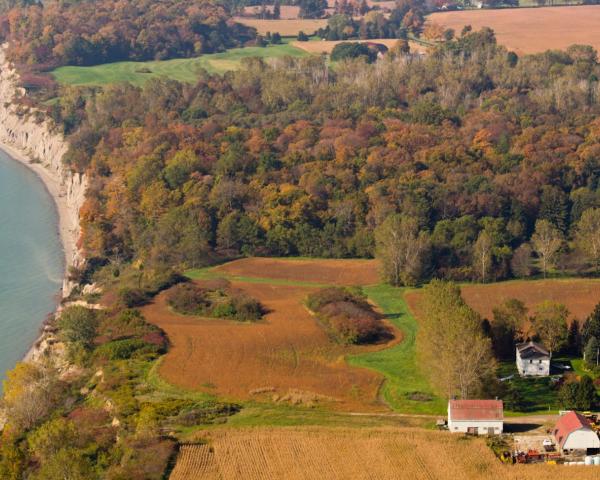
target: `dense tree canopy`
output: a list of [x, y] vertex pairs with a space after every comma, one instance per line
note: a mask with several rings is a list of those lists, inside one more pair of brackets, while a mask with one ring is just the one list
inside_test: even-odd
[[593, 50], [582, 47], [513, 59], [486, 30], [462, 36], [425, 58], [396, 55], [367, 66], [362, 60], [340, 62], [332, 70], [320, 59], [282, 59], [270, 64], [250, 59], [240, 71], [220, 77], [202, 74], [194, 87], [167, 80], [150, 80], [143, 89], [122, 84], [95, 91], [67, 88], [49, 111], [70, 135], [71, 149], [66, 158], [74, 169], [91, 172], [92, 183], [82, 214], [84, 248], [90, 257], [131, 259], [185, 266], [201, 265], [213, 252], [340, 257], [375, 255], [375, 230], [394, 212], [412, 218], [431, 239], [431, 265], [422, 265], [421, 271], [446, 278], [490, 280], [532, 274], [530, 240], [541, 267], [580, 269], [596, 263], [592, 255], [580, 253], [575, 238], [583, 232], [580, 219], [586, 210], [600, 206], [598, 190], [600, 134], [597, 75], [600, 71]]
[[23, 7], [10, 9], [0, 17], [0, 36], [11, 44], [10, 57], [15, 63], [34, 66], [39, 69], [64, 65], [88, 65], [125, 60], [142, 60], [187, 57], [241, 45], [254, 37], [255, 32], [230, 20], [227, 9], [217, 0], [204, 0], [200, 2], [192, 0], [164, 0], [157, 2], [150, 0], [121, 1], [117, 0], [85, 0], [76, 2], [49, 1], [41, 3], [25, 2]]

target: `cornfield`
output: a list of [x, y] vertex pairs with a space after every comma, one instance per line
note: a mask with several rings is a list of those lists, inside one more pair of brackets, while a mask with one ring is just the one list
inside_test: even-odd
[[209, 433], [208, 444], [182, 446], [171, 480], [217, 479], [274, 480], [316, 479], [347, 480], [351, 479], [470, 480], [488, 479], [501, 480], [576, 480], [599, 479], [600, 468], [577, 466], [524, 465], [510, 466], [501, 464], [486, 445], [483, 439], [469, 438], [448, 433], [413, 429], [360, 429], [310, 428], [261, 428], [244, 430], [225, 430]]

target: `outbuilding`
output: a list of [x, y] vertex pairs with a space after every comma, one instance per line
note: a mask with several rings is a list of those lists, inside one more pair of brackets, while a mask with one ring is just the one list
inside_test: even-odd
[[541, 345], [531, 341], [516, 345], [516, 362], [518, 371], [521, 376], [548, 376], [550, 373], [550, 368], [551, 356], [550, 352]]
[[554, 429], [554, 436], [559, 447], [562, 452], [567, 454], [576, 451], [584, 451], [587, 453], [593, 453], [600, 448], [600, 439], [597, 434], [593, 429], [589, 420], [582, 415], [574, 411], [569, 411], [560, 417]]
[[448, 404], [448, 428], [450, 432], [457, 433], [467, 433], [477, 435], [486, 435], [501, 434], [503, 431], [503, 402], [500, 400], [450, 400]]

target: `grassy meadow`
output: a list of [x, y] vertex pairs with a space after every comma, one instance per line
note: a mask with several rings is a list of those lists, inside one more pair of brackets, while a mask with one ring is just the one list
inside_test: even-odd
[[79, 66], [65, 66], [55, 70], [51, 73], [57, 81], [62, 84], [85, 86], [96, 86], [122, 82], [129, 82], [135, 85], [143, 85], [149, 78], [165, 77], [183, 82], [194, 83], [197, 79], [199, 71], [203, 69], [211, 73], [222, 74], [226, 72], [238, 69], [244, 59], [253, 57], [266, 58], [279, 58], [287, 56], [303, 57], [311, 54], [286, 43], [278, 45], [270, 45], [266, 47], [249, 47], [232, 49], [221, 53], [209, 54], [191, 58], [160, 61], [134, 62], [129, 61], [83, 67]]

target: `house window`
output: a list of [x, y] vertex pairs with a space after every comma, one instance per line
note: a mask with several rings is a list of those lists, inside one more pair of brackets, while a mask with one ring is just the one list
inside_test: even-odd
[[533, 362], [533, 360], [530, 360], [529, 363], [532, 364]]
[[537, 363], [541, 364], [542, 362], [542, 360], [538, 360], [540, 361]]

